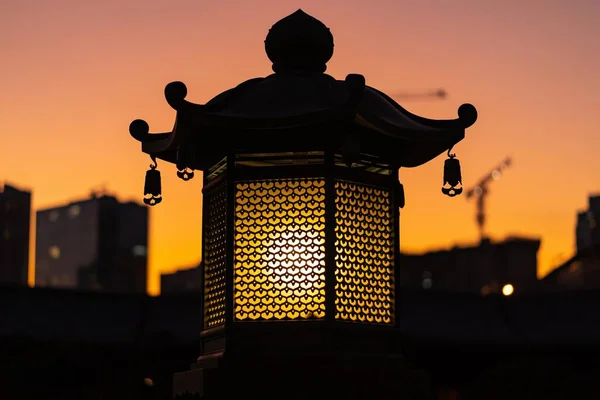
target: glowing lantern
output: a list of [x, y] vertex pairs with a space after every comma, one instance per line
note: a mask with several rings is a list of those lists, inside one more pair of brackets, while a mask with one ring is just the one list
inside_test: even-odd
[[[177, 164], [178, 176], [187, 181], [196, 169], [204, 172], [203, 249], [204, 272], [203, 351], [199, 363], [224, 357], [241, 364], [261, 353], [290, 355], [298, 348], [310, 355], [337, 334], [342, 326], [350, 329], [335, 340], [348, 351], [359, 343], [375, 352], [390, 352], [380, 341], [380, 328], [392, 329], [397, 325], [396, 260], [399, 250], [399, 210], [404, 204], [404, 190], [398, 179], [398, 168], [420, 166], [450, 149], [464, 137], [465, 129], [475, 122], [477, 115], [473, 105], [461, 105], [457, 120], [436, 121], [413, 115], [383, 93], [366, 85], [363, 76], [351, 74], [343, 82], [323, 73], [333, 53], [333, 37], [324, 24], [299, 10], [273, 25], [264, 44], [275, 73], [264, 78], [252, 79], [215, 97], [204, 106], [186, 101], [187, 90], [183, 82], [170, 83], [165, 90], [166, 101], [177, 111], [175, 127], [170, 133], [150, 134], [147, 123], [138, 119], [130, 125], [131, 135], [142, 142], [142, 150], [154, 159]], [[163, 199], [154, 162], [145, 188], [153, 205]], [[453, 187], [461, 182], [459, 163], [452, 154], [451, 167], [446, 166], [444, 181]]]

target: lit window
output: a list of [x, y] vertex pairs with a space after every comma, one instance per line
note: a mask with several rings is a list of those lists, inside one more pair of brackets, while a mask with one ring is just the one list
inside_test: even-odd
[[70, 218], [76, 218], [80, 213], [80, 206], [78, 205], [72, 205], [68, 210], [68, 214]]
[[422, 288], [428, 290], [426, 289], [430, 289], [432, 286], [432, 279], [430, 278], [424, 278], [422, 282]]
[[422, 288], [428, 290], [426, 289], [431, 289], [432, 285], [432, 274], [428, 271], [424, 271], [422, 275]]
[[61, 253], [59, 247], [57, 246], [51, 246], [49, 249], [49, 256], [56, 260], [60, 258]]
[[52, 222], [58, 221], [59, 215], [58, 211], [51, 211], [49, 215], [49, 220]]
[[139, 257], [143, 257], [147, 255], [147, 251], [146, 246], [141, 245], [137, 245], [133, 247], [132, 251], [134, 256]]

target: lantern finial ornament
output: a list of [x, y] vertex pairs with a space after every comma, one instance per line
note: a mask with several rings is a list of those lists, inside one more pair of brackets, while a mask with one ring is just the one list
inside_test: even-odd
[[151, 156], [153, 164], [150, 164], [150, 168], [146, 173], [145, 183], [144, 188], [144, 203], [151, 206], [158, 204], [162, 201], [161, 184], [161, 178], [160, 171], [157, 170], [157, 164], [155, 156]]
[[295, 12], [274, 24], [270, 30], [265, 40], [265, 50], [269, 58], [273, 63], [272, 70], [277, 73], [293, 71], [300, 71], [322, 73], [327, 69], [326, 63], [331, 59], [334, 51], [334, 41], [331, 32], [322, 22], [299, 9]]
[[460, 163], [455, 154], [451, 153], [452, 148], [450, 148], [447, 153], [449, 158], [445, 161], [444, 168], [444, 176], [443, 181], [442, 192], [449, 197], [453, 197], [461, 194], [463, 190]]

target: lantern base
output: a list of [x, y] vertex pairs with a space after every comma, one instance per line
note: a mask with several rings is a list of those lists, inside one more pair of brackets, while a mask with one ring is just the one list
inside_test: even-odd
[[412, 399], [430, 399], [429, 378], [427, 373], [413, 369], [408, 362], [398, 355], [376, 356], [372, 357], [362, 354], [337, 353], [315, 354], [305, 357], [295, 355], [288, 357], [283, 354], [279, 357], [233, 358], [220, 353], [215, 356], [200, 358], [191, 371], [174, 374], [174, 400], [189, 400], [194, 399], [215, 400], [235, 398], [242, 394], [244, 399], [338, 399], [389, 399], [393, 398]]

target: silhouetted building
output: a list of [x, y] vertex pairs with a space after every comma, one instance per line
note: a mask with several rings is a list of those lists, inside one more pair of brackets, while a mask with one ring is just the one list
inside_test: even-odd
[[548, 291], [566, 291], [583, 290], [600, 289], [600, 243], [594, 246], [583, 248], [574, 256], [555, 269], [541, 280], [543, 290]]
[[542, 283], [543, 290], [550, 291], [561, 291], [584, 290], [595, 289], [600, 288], [600, 229], [597, 225], [597, 222], [600, 217], [600, 195], [592, 195], [588, 197], [588, 210], [578, 212], [576, 228], [576, 254], [543, 278]]
[[147, 282], [148, 208], [132, 202], [120, 203], [116, 198], [104, 195], [98, 196], [93, 194], [90, 199], [71, 203], [58, 207], [37, 211], [36, 269], [36, 286], [48, 286], [60, 288], [75, 288], [87, 290], [103, 290], [113, 292], [123, 292], [146, 293]]
[[600, 245], [600, 229], [597, 225], [597, 222], [600, 218], [600, 195], [595, 195], [593, 196], [589, 196], [588, 201], [588, 209], [585, 211], [579, 212], [577, 217], [576, 234], [576, 244], [578, 252], [591, 247]]
[[193, 292], [199, 294], [203, 292], [201, 268], [202, 264], [198, 265], [198, 266], [187, 269], [178, 270], [172, 273], [165, 274], [161, 274], [161, 294], [167, 294], [186, 293]]
[[541, 242], [537, 239], [518, 238], [514, 237], [500, 242], [484, 241], [479, 246], [465, 247], [456, 247], [450, 250], [433, 251], [422, 254], [402, 254], [400, 261], [401, 285], [411, 288], [417, 288], [428, 290], [487, 294], [494, 293], [499, 293], [506, 284], [511, 284], [517, 292], [525, 292], [535, 290], [537, 286], [537, 255]]
[[20, 190], [12, 186], [5, 184], [3, 189], [0, 190], [0, 285], [22, 286], [26, 286], [28, 282], [28, 272], [30, 237], [31, 192]]

